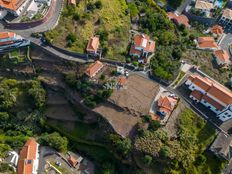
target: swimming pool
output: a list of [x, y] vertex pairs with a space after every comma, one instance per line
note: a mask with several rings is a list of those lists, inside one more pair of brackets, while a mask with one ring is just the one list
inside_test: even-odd
[[217, 0], [216, 5], [217, 6], [220, 8], [222, 8], [223, 2], [223, 0]]

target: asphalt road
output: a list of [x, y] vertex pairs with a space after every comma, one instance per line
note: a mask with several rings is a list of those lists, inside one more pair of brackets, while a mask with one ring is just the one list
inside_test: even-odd
[[229, 51], [229, 47], [231, 43], [232, 45], [232, 34], [230, 33], [226, 34], [226, 35], [222, 41], [221, 40], [220, 47], [223, 49]]
[[61, 12], [62, 12], [63, 4], [64, 3], [63, 0], [54, 0], [56, 1], [56, 5], [51, 8], [55, 8], [54, 11], [53, 15], [45, 22], [42, 24], [38, 26], [27, 29], [21, 29], [23, 30], [15, 29], [8, 29], [4, 28], [4, 27], [2, 23], [0, 23], [0, 31], [12, 31], [26, 38], [26, 39], [30, 39], [31, 34], [35, 32], [42, 32], [50, 30], [54, 28], [58, 23]]
[[180, 5], [182, 6], [178, 7], [176, 11], [175, 11], [178, 15], [182, 14], [186, 7], [190, 4], [192, 0], [184, 0], [184, 2]]

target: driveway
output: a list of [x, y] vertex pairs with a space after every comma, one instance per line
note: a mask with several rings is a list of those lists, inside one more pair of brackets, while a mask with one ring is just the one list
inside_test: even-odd
[[223, 49], [227, 51], [228, 51], [229, 54], [229, 47], [231, 43], [232, 45], [232, 34], [230, 33], [226, 34], [226, 35], [223, 39], [223, 41], [222, 39], [219, 46]]
[[176, 13], [179, 15], [182, 14], [185, 9], [189, 4], [190, 6], [190, 4], [192, 0], [184, 0], [184, 2], [182, 2], [182, 3], [177, 9], [175, 12]]

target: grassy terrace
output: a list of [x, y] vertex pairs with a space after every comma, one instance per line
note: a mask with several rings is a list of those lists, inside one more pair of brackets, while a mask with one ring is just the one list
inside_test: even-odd
[[[87, 11], [87, 6], [86, 1], [80, 1], [77, 7], [65, 7], [58, 26], [53, 30], [46, 33], [46, 36], [51, 43], [59, 47], [67, 49], [73, 51], [83, 53], [90, 37], [96, 34], [104, 33], [105, 36], [103, 40], [101, 37], [101, 48], [103, 48], [107, 51], [106, 57], [112, 59], [120, 60], [124, 60], [122, 54], [126, 52], [126, 50], [128, 43], [130, 23], [130, 16], [126, 15], [126, 11], [127, 7], [125, 0], [101, 0], [102, 4], [102, 7], [97, 9]], [[67, 37], [70, 34], [74, 34], [75, 41], [68, 45]], [[94, 3], [97, 1], [92, 0], [88, 2]]]

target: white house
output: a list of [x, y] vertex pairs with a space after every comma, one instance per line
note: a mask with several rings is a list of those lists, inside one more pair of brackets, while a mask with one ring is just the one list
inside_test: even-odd
[[197, 102], [202, 104], [206, 107], [208, 108], [215, 113], [216, 113], [220, 120], [225, 121], [231, 118], [232, 118], [232, 110], [231, 112], [232, 104], [232, 93], [230, 90], [216, 82], [206, 77], [203, 77], [199, 75], [193, 74], [194, 75], [190, 75], [185, 83], [191, 91], [190, 98]]

